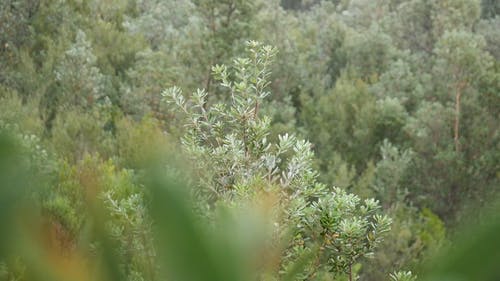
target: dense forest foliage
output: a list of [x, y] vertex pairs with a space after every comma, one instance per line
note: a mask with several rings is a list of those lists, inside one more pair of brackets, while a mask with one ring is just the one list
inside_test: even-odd
[[[112, 0], [4, 0], [0, 2], [0, 186], [0, 280], [378, 280], [413, 281], [421, 265], [442, 248], [457, 243], [452, 239], [465, 219], [483, 220], [500, 194], [500, 1], [491, 0]], [[45, 251], [53, 266], [61, 268], [52, 277], [40, 275], [42, 265], [33, 261]], [[11, 236], [45, 245], [37, 251], [25, 251], [31, 244], [7, 242]], [[15, 232], [19, 220], [34, 229]], [[113, 262], [103, 271], [97, 257]], [[26, 238], [26, 233], [38, 233], [35, 238]]]

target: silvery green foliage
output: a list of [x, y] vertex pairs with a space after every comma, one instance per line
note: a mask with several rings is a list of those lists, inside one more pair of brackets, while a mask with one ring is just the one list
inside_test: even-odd
[[409, 149], [403, 151], [398, 148], [385, 139], [380, 149], [382, 158], [376, 165], [375, 172], [377, 176], [374, 183], [374, 187], [383, 202], [394, 202], [397, 200], [404, 200], [407, 191], [400, 188], [402, 178], [404, 178], [408, 168], [414, 156], [413, 150]]
[[93, 101], [100, 99], [104, 88], [104, 77], [96, 65], [97, 59], [93, 53], [91, 42], [86, 38], [86, 34], [80, 29], [76, 35], [75, 41], [65, 52], [64, 57], [56, 68], [55, 73], [55, 77], [62, 87], [63, 94], [59, 101], [67, 105], [78, 105], [85, 106], [93, 103]]
[[413, 275], [411, 271], [403, 272], [405, 271], [401, 271], [399, 272], [391, 273], [390, 275], [391, 281], [415, 281], [417, 280], [416, 276]]
[[171, 48], [180, 42], [174, 42], [182, 36], [185, 36], [199, 26], [197, 17], [198, 13], [194, 4], [189, 0], [168, 1], [150, 0], [140, 0], [136, 2], [136, 8], [140, 13], [139, 17], [130, 18], [126, 18], [123, 24], [128, 31], [134, 34], [142, 34], [150, 42], [152, 49], [158, 49], [163, 44], [168, 44]]
[[127, 197], [117, 194], [116, 190], [110, 189], [102, 194], [104, 204], [110, 212], [112, 219], [108, 224], [111, 233], [114, 239], [121, 242], [119, 250], [120, 254], [129, 260], [126, 266], [126, 270], [129, 280], [145, 280], [144, 277], [152, 277], [146, 275], [154, 275], [154, 268], [147, 267], [154, 264], [153, 260], [155, 259], [156, 254], [152, 246], [151, 233], [150, 234], [151, 226], [148, 219], [143, 194], [139, 192], [133, 193]]
[[477, 32], [482, 35], [485, 39], [487, 44], [486, 49], [498, 62], [500, 59], [500, 29], [497, 27], [500, 26], [500, 15], [497, 16], [489, 19], [481, 20], [478, 24], [477, 28]]
[[[97, 168], [102, 170], [103, 174], [101, 181], [103, 189], [99, 196], [102, 201], [103, 206], [109, 211], [109, 219], [106, 223], [112, 237], [119, 242], [117, 250], [124, 259], [124, 271], [127, 276], [127, 280], [154, 280], [156, 272], [156, 253], [153, 246], [152, 233], [152, 223], [147, 211], [147, 205], [144, 193], [141, 186], [135, 183], [134, 178], [134, 172], [131, 170], [120, 170], [115, 167], [111, 161], [101, 164], [97, 164]], [[93, 165], [92, 161], [87, 163]]]
[[412, 56], [408, 55], [407, 59], [399, 59], [391, 63], [388, 67], [387, 71], [380, 75], [380, 79], [370, 87], [371, 92], [381, 98], [386, 97], [395, 98], [399, 100], [402, 105], [409, 110], [413, 110], [415, 106], [426, 94], [430, 92], [430, 82], [432, 78], [430, 74], [422, 72], [414, 67], [414, 61], [420, 58], [417, 56]]
[[314, 257], [303, 271], [301, 277], [311, 277], [319, 271], [340, 274], [347, 273], [356, 260], [361, 257], [371, 255], [372, 251], [382, 240], [383, 234], [389, 230], [390, 219], [378, 214], [380, 207], [377, 201], [371, 199], [363, 200], [338, 188], [328, 188], [317, 180], [318, 174], [312, 166], [314, 156], [309, 142], [289, 134], [279, 135], [277, 143], [269, 142], [270, 118], [259, 115], [259, 109], [264, 98], [270, 94], [265, 90], [271, 61], [276, 52], [275, 48], [252, 41], [247, 43], [249, 57], [235, 59], [232, 68], [222, 65], [213, 66], [213, 74], [222, 87], [226, 88], [230, 97], [227, 103], [208, 104], [206, 90], [198, 90], [188, 98], [176, 86], [166, 90], [161, 94], [167, 102], [174, 104], [178, 111], [184, 113], [186, 132], [181, 141], [185, 152], [193, 160], [194, 170], [198, 178], [197, 182], [201, 202], [221, 202], [231, 204], [242, 199], [250, 198], [257, 191], [274, 191], [280, 195], [279, 207], [282, 207], [285, 215], [274, 224], [283, 238], [285, 230], [292, 232], [293, 237], [283, 256], [282, 265], [284, 272], [288, 271], [304, 253], [311, 253]]
[[[489, 53], [485, 51], [486, 46], [486, 42], [483, 36], [463, 31], [444, 32], [444, 34], [437, 43], [434, 51], [436, 55], [435, 63], [433, 71], [436, 78], [440, 80], [443, 85], [453, 88], [463, 83], [465, 88], [473, 85], [479, 81], [487, 72], [492, 66], [494, 60]], [[442, 91], [446, 93], [450, 90], [446, 89]]]
[[55, 170], [57, 165], [51, 156], [43, 146], [42, 142], [38, 136], [33, 134], [29, 134], [23, 133], [17, 124], [13, 124], [0, 120], [0, 133], [4, 133], [9, 134], [14, 137], [20, 146], [21, 149], [26, 152], [26, 158], [25, 160], [28, 167], [39, 176], [43, 176], [47, 175], [51, 173]]
[[346, 39], [345, 47], [348, 64], [348, 68], [354, 75], [358, 75], [366, 81], [369, 81], [369, 78], [380, 73], [384, 73], [397, 56], [397, 50], [393, 47], [392, 38], [383, 32], [380, 27], [376, 25], [372, 25], [370, 28], [363, 32], [353, 34]]
[[285, 256], [285, 269], [294, 264], [294, 260], [305, 254], [312, 253], [314, 258], [300, 276], [300, 280], [312, 278], [319, 272], [330, 272], [334, 275], [352, 274], [352, 266], [360, 257], [373, 257], [373, 250], [382, 242], [384, 234], [389, 231], [391, 222], [388, 217], [379, 214], [380, 207], [378, 201], [371, 199], [362, 200], [354, 194], [349, 194], [338, 187], [333, 189], [315, 194], [316, 198], [304, 196], [293, 201], [293, 207], [289, 210], [291, 219], [289, 223], [295, 226], [292, 244]]
[[[270, 121], [267, 117], [260, 118], [258, 114], [260, 103], [269, 94], [265, 89], [269, 73], [268, 69], [271, 59], [277, 53], [274, 48], [262, 45], [256, 42], [249, 42], [248, 46], [252, 56], [248, 58], [239, 58], [234, 61], [234, 72], [223, 65], [217, 65], [212, 68], [215, 78], [221, 82], [221, 86], [227, 88], [231, 97], [228, 103], [207, 104], [207, 91], [199, 89], [187, 100], [179, 88], [175, 87], [165, 90], [162, 94], [166, 101], [173, 103], [184, 113], [186, 120], [186, 133], [181, 142], [189, 155], [195, 159], [196, 171], [206, 171], [198, 176], [202, 177], [199, 183], [211, 198], [230, 197], [234, 195], [236, 191], [235, 186], [245, 186], [258, 177], [277, 183], [282, 182], [289, 185], [301, 167], [297, 166], [298, 160], [284, 164], [280, 156], [294, 149], [307, 154], [298, 156], [304, 159], [310, 158], [308, 143], [298, 141], [292, 136], [287, 135], [280, 137], [279, 144], [270, 144], [267, 139]], [[234, 81], [230, 80], [230, 75], [235, 77]]]
[[391, 5], [392, 1], [388, 0], [371, 1], [361, 0], [352, 0], [348, 2], [347, 9], [341, 12], [345, 22], [354, 27], [363, 28], [369, 28], [372, 24], [380, 22], [382, 19], [390, 13]]

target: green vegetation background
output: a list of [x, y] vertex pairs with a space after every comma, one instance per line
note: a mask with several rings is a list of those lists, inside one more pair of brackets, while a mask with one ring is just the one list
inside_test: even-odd
[[[393, 280], [412, 280], [405, 272], [411, 270], [426, 280], [498, 280], [498, 216], [491, 216], [500, 190], [500, 63], [500, 4], [493, 0], [341, 0], [337, 1], [153, 0], [8, 0], [0, 2], [0, 130], [2, 134], [0, 176], [0, 278], [7, 280], [241, 280], [245, 279], [282, 280], [387, 280], [391, 272], [403, 270]], [[277, 48], [268, 65], [235, 58], [253, 58], [246, 40], [256, 40]], [[380, 222], [361, 210], [372, 197], [379, 202], [374, 212], [392, 219], [391, 231], [377, 231]], [[430, 259], [441, 248], [455, 248], [454, 253]], [[424, 271], [426, 261], [440, 265]], [[280, 228], [283, 223], [308, 227]], [[470, 233], [457, 226], [466, 222]], [[282, 224], [268, 226], [269, 218]], [[249, 228], [258, 230], [250, 237]], [[204, 120], [203, 109], [210, 115]]]

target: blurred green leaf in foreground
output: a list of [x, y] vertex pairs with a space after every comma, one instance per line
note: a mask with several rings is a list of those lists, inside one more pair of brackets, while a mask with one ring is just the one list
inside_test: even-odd
[[[236, 214], [223, 209], [217, 215], [217, 228], [210, 228], [196, 217], [193, 211], [193, 204], [189, 200], [184, 186], [157, 173], [152, 168], [147, 183], [150, 201], [150, 214], [155, 223], [154, 230], [159, 272], [155, 280], [184, 280], [188, 281], [217, 280], [247, 280], [266, 279], [265, 275], [258, 275], [259, 269], [254, 260], [264, 250], [258, 246], [264, 246], [267, 228], [264, 218], [246, 214]], [[41, 217], [31, 195], [38, 183], [31, 173], [27, 155], [12, 137], [2, 134], [0, 138], [0, 256], [2, 262], [0, 268], [0, 280], [16, 280], [5, 268], [18, 265], [22, 280], [123, 280], [120, 269], [121, 262], [115, 253], [115, 247], [103, 223], [105, 216], [99, 206], [92, 206], [91, 214], [92, 226], [87, 239], [97, 246], [91, 251], [83, 248], [79, 249], [71, 256], [65, 256], [50, 248], [45, 243]], [[422, 272], [418, 272], [419, 280], [433, 281], [437, 280], [458, 281], [474, 280], [491, 281], [500, 280], [500, 249], [499, 245], [500, 221], [498, 215], [498, 208], [492, 208], [492, 216], [479, 226], [469, 224], [463, 234], [453, 243], [451, 248], [438, 254]], [[295, 275], [291, 272], [285, 276], [293, 281]], [[302, 261], [298, 261], [299, 268]]]

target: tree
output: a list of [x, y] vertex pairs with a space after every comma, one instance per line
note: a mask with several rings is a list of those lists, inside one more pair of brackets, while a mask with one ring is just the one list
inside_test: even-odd
[[451, 90], [455, 100], [455, 117], [453, 129], [454, 142], [456, 152], [460, 151], [460, 124], [461, 104], [462, 94], [471, 88], [474, 81], [478, 81], [488, 70], [491, 66], [492, 57], [484, 51], [485, 46], [485, 42], [483, 38], [463, 31], [454, 31], [445, 33], [438, 43], [435, 50], [436, 56], [436, 64], [434, 70], [436, 74], [448, 81], [447, 88]]
[[410, 0], [404, 1], [398, 6], [398, 10], [384, 19], [382, 25], [387, 33], [392, 35], [394, 41], [397, 46], [404, 50], [409, 49], [413, 52], [420, 52], [427, 55], [432, 55], [436, 43], [446, 31], [459, 30], [471, 31], [479, 19], [480, 11], [479, 0], [445, 0], [441, 1], [427, 0]]
[[481, 17], [486, 19], [495, 17], [499, 15], [500, 15], [500, 3], [494, 0], [482, 0], [481, 3]]
[[85, 33], [81, 30], [76, 33], [75, 41], [68, 49], [65, 53], [65, 57], [57, 68], [55, 73], [56, 79], [61, 86], [62, 96], [58, 98], [58, 104], [68, 106], [90, 106], [95, 102], [103, 98], [103, 76], [100, 71], [96, 66], [96, 57], [94, 56], [91, 44], [87, 39]]
[[259, 110], [264, 98], [270, 94], [265, 89], [268, 83], [270, 61], [277, 50], [252, 41], [248, 43], [250, 57], [234, 59], [234, 71], [223, 65], [213, 67], [214, 75], [229, 92], [230, 98], [228, 103], [217, 103], [205, 108], [207, 93], [203, 90], [197, 90], [191, 99], [186, 99], [178, 87], [171, 88], [162, 94], [168, 101], [173, 102], [179, 110], [185, 113], [188, 129], [182, 140], [183, 149], [193, 161], [194, 171], [198, 178], [195, 182], [198, 202], [207, 202], [199, 205], [210, 218], [210, 210], [221, 204], [238, 205], [260, 193], [277, 193], [279, 199], [275, 207], [279, 213], [283, 212], [283, 218], [274, 221], [281, 240], [290, 225], [293, 237], [284, 253], [281, 266], [287, 272], [305, 255], [311, 256], [306, 268], [300, 270], [300, 278], [315, 278], [323, 274], [348, 275], [352, 281], [353, 275], [352, 266], [361, 257], [369, 255], [382, 240], [383, 234], [389, 230], [390, 219], [378, 214], [379, 203], [372, 199], [363, 200], [338, 188], [328, 188], [317, 181], [317, 173], [312, 167], [313, 154], [309, 143], [287, 134], [280, 136], [278, 143], [272, 143], [267, 138], [269, 131], [269, 117], [260, 117]]
[[500, 25], [500, 16], [480, 21], [477, 27], [477, 33], [481, 35], [485, 38], [487, 44], [486, 49], [498, 62], [500, 59], [500, 44], [500, 30], [496, 27]]

